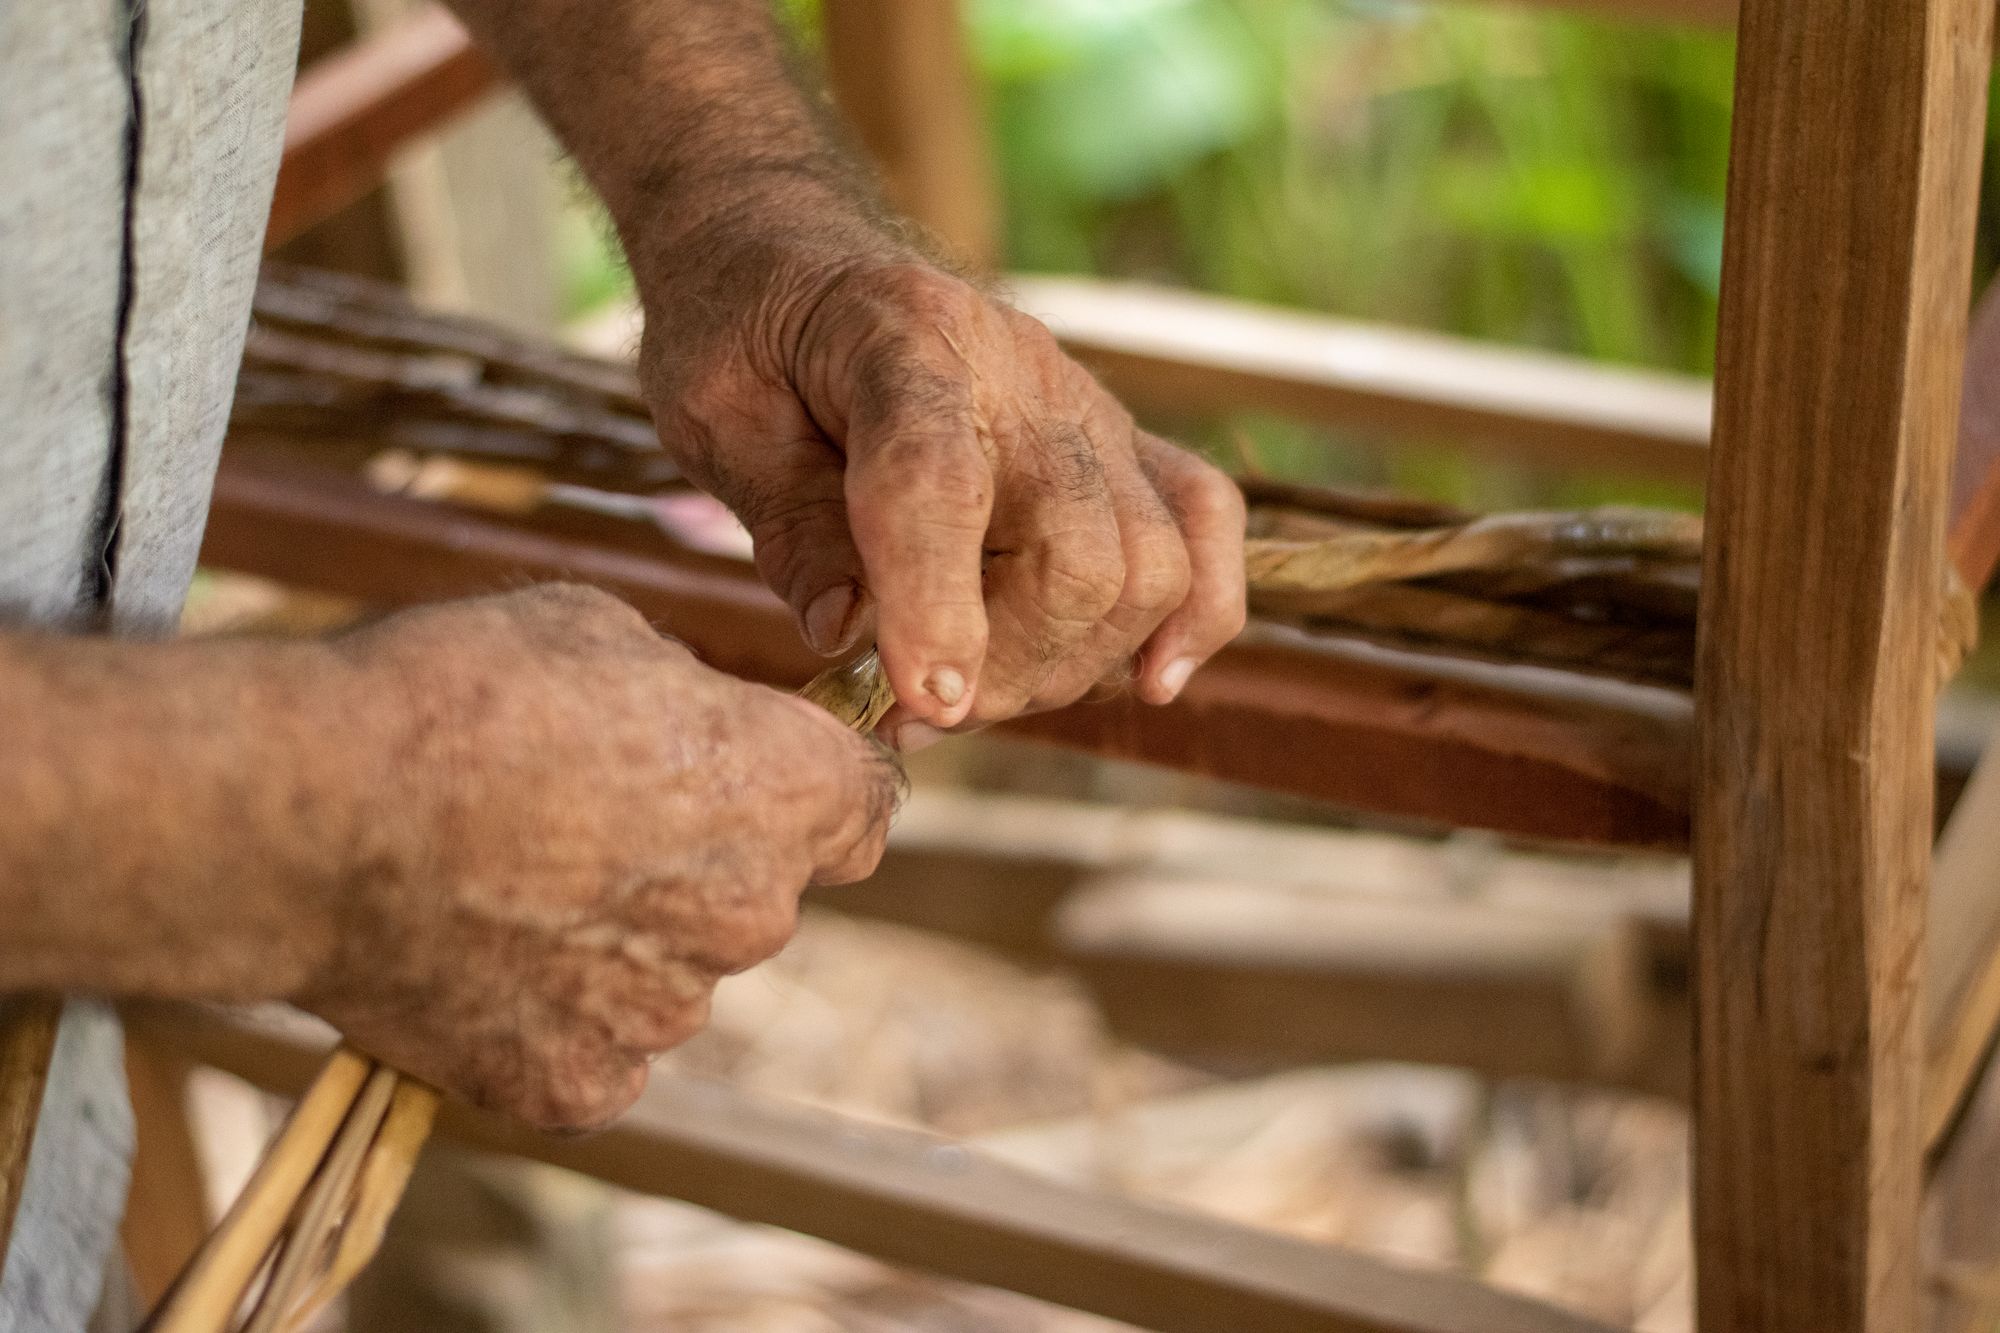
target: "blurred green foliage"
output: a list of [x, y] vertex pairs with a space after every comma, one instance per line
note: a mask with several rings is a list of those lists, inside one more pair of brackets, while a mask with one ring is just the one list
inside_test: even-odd
[[[1017, 269], [1147, 278], [1248, 299], [1690, 372], [1711, 366], [1720, 255], [1733, 53], [1728, 37], [1494, 5], [1405, 4], [1387, 0], [970, 0], [969, 14], [1007, 206], [1008, 265]], [[1628, 499], [1688, 504], [1687, 491], [1614, 479], [1548, 477], [1421, 446], [1385, 454], [1297, 422], [1241, 417], [1176, 423], [1184, 437], [1291, 476], [1388, 485], [1481, 505]]]
[[[1017, 271], [1091, 273], [1177, 284], [1236, 297], [1697, 374], [1712, 367], [1734, 45], [1724, 34], [1606, 21], [1535, 7], [1370, 0], [964, 0], [1006, 207], [1006, 266]], [[1192, 442], [1291, 476], [1397, 486], [1481, 505], [1628, 499], [1690, 504], [1690, 493], [1617, 479], [1549, 477], [1419, 444], [1386, 454], [1318, 428], [1241, 415], [1168, 424]], [[808, 49], [815, 44], [816, 0], [780, 0]], [[583, 263], [573, 287], [602, 295], [601, 265]]]
[[1499, 7], [1382, 4], [1351, 0], [973, 0], [971, 18], [1008, 205], [1008, 262], [1017, 268], [1154, 278], [1251, 299], [1573, 351], [1600, 358], [1700, 371], [1709, 365], [1719, 260], [1732, 57], [1727, 39]]

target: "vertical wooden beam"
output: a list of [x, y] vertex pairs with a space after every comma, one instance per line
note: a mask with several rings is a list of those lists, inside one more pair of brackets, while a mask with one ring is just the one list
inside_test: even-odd
[[891, 203], [937, 238], [956, 259], [980, 269], [991, 269], [1000, 258], [995, 198], [980, 102], [962, 26], [960, 0], [825, 0], [823, 8], [827, 72], [831, 93], [881, 171]]
[[1695, 830], [1697, 1037], [1695, 1197], [1699, 1326], [1710, 1333], [1899, 1333], [1918, 1325], [1917, 1219], [1920, 1165], [1917, 982], [1931, 809], [1931, 717], [1946, 485], [1956, 418], [1993, 7], [1990, 0], [1745, 0], [1741, 21], [1698, 670]]

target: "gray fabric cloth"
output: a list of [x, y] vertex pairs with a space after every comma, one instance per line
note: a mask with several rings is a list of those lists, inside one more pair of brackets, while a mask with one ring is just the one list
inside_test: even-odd
[[[171, 630], [192, 573], [247, 322], [298, 43], [298, 0], [0, 0], [0, 510], [0, 622], [157, 634]], [[67, 1007], [12, 1245], [0, 1283], [0, 1333], [61, 1333], [84, 1327], [101, 1282], [122, 1204], [132, 1140], [116, 1020], [104, 1006], [74, 1001]]]
[[104, 1004], [73, 1000], [66, 1007], [30, 1159], [21, 1210], [0, 1287], [0, 1328], [12, 1332], [82, 1330], [97, 1302], [121, 1213], [133, 1135], [132, 1117], [123, 1077], [121, 1029], [114, 1013]]

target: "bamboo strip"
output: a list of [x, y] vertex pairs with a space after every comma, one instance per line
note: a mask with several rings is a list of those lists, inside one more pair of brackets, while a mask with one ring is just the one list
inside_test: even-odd
[[300, 1202], [293, 1226], [274, 1259], [271, 1275], [252, 1310], [244, 1333], [275, 1333], [287, 1311], [295, 1306], [311, 1273], [330, 1247], [339, 1220], [348, 1211], [355, 1183], [386, 1116], [401, 1076], [389, 1067], [376, 1062], [334, 1142]]
[[344, 1046], [335, 1051], [293, 1111], [238, 1198], [153, 1315], [142, 1326], [142, 1333], [208, 1333], [226, 1327], [245, 1288], [261, 1267], [347, 1116], [372, 1067], [372, 1061]]
[[391, 1105], [357, 1180], [352, 1203], [341, 1226], [337, 1244], [325, 1265], [310, 1279], [282, 1332], [301, 1333], [325, 1305], [357, 1276], [376, 1253], [437, 1115], [441, 1098], [435, 1089], [404, 1075], [396, 1085]]

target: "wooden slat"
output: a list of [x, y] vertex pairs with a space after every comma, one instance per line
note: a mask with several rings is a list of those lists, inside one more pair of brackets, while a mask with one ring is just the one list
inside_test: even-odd
[[[1351, 1253], [1061, 1184], [993, 1161], [950, 1141], [758, 1098], [709, 1081], [657, 1074], [641, 1105], [610, 1130], [585, 1138], [555, 1138], [508, 1125], [450, 1104], [440, 1117], [439, 1131], [472, 1146], [557, 1165], [642, 1194], [685, 1200], [741, 1219], [786, 1227], [895, 1263], [1014, 1291], [1169, 1333], [1256, 1330], [1260, 1333], [1606, 1333], [1605, 1326], [1453, 1276], [1424, 1274]], [[296, 1094], [324, 1053], [324, 1046], [187, 1015], [152, 1011], [133, 1017], [143, 1030], [195, 1058], [276, 1091]]]
[[1411, 895], [1394, 898], [1293, 891], [1243, 878], [1202, 880], [1133, 873], [1103, 879], [1078, 892], [1059, 917], [1060, 957], [1081, 976], [1113, 1034], [1218, 1069], [1247, 1069], [1381, 1059], [1448, 1065], [1493, 1075], [1595, 1083], [1678, 1097], [1687, 1090], [1689, 1017], [1685, 987], [1672, 983], [1642, 921], [1620, 915], [1614, 894], [1586, 907], [1571, 899], [1566, 911], [1534, 910], [1515, 900]]
[[231, 456], [220, 470], [202, 553], [206, 563], [392, 607], [510, 588], [525, 581], [570, 578], [596, 583], [640, 607], [720, 669], [756, 680], [800, 682], [811, 676], [819, 662], [799, 640], [787, 611], [747, 568], [713, 560], [682, 565], [610, 544], [567, 541], [470, 511], [376, 494], [354, 477], [310, 473]]
[[55, 997], [34, 995], [0, 997], [0, 1270], [4, 1270], [12, 1227], [21, 1197], [60, 1018], [61, 1000]]
[[821, 6], [829, 90], [883, 176], [890, 203], [940, 241], [955, 259], [979, 269], [991, 269], [998, 257], [1000, 240], [993, 181], [978, 90], [969, 61], [959, 0], [828, 0]]
[[[1343, 804], [1448, 823], [1579, 842], [1672, 847], [1684, 837], [1688, 702], [1683, 695], [1540, 670], [1500, 668], [1270, 630], [1245, 636], [1196, 677], [1177, 703], [1159, 710], [1128, 700], [1073, 708], [1008, 724], [1012, 734]], [[783, 607], [746, 565], [683, 553], [643, 528], [583, 515], [564, 521], [496, 517], [369, 492], [359, 481], [230, 456], [219, 476], [203, 553], [209, 564], [395, 606], [564, 576], [595, 582], [635, 603], [722, 669], [754, 679], [796, 684], [815, 667]]]
[[318, 62], [300, 76], [289, 105], [283, 154], [265, 241], [267, 252], [358, 200], [383, 181], [391, 158], [405, 143], [434, 131], [474, 106], [499, 84], [499, 71], [452, 16], [433, 6], [394, 27]]
[[1108, 386], [1139, 408], [1197, 411], [1231, 407], [1280, 412], [1391, 435], [1460, 440], [1544, 464], [1630, 471], [1699, 482], [1707, 467], [1710, 388], [1701, 379], [1630, 370], [1437, 335], [1344, 321], [1189, 293], [1093, 279], [1016, 277], [1011, 281], [1020, 307], [1048, 323], [1069, 350], [1103, 376]]
[[1747, 0], [1740, 31], [1698, 677], [1694, 928], [1698, 1033], [1695, 1207], [1700, 1328], [1768, 1333], [1892, 1333], [1918, 1321], [1917, 1201], [1921, 1150], [1917, 984], [1930, 823], [1930, 719], [1935, 670], [1925, 638], [1936, 621], [1949, 457], [1954, 434], [1992, 19], [1991, 0], [1803, 5], [1793, 0]]
[[1689, 1081], [1685, 871], [1678, 862], [1560, 858], [1378, 834], [1166, 810], [920, 787], [900, 815], [877, 873], [857, 885], [813, 890], [809, 905], [944, 933], [1079, 976], [1115, 1036], [1215, 1069], [1237, 1072], [1368, 1058], [1452, 1065], [1502, 1077], [1532, 1077], [1625, 1087], [1685, 1098]]

